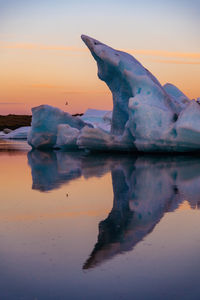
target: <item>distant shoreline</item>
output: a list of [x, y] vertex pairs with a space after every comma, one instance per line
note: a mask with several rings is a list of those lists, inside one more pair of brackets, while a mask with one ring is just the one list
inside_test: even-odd
[[[11, 114], [7, 115], [0, 115], [0, 131], [4, 130], [6, 128], [13, 130], [18, 128], [20, 127], [27, 126], [31, 126], [32, 115], [22, 115]], [[84, 114], [80, 113], [82, 114], [74, 114], [71, 116], [81, 116]]]
[[32, 116], [30, 115], [20, 115], [11, 114], [7, 115], [0, 115], [0, 131], [1, 131], [6, 128], [13, 130], [18, 128], [20, 127], [27, 126], [31, 126], [31, 122]]

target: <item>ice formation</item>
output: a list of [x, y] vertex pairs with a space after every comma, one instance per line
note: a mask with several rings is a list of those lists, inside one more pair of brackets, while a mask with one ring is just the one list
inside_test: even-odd
[[177, 87], [169, 83], [168, 83], [163, 86], [163, 87], [166, 92], [170, 95], [174, 102], [174, 103], [178, 103], [179, 107], [179, 112], [187, 106], [188, 103], [189, 105], [190, 100], [187, 96], [180, 91]]
[[31, 130], [28, 136], [28, 143], [34, 148], [53, 148], [56, 144], [58, 129], [58, 125], [63, 124], [67, 124], [70, 126], [79, 130], [88, 124], [78, 118], [74, 117], [67, 113], [60, 110], [60, 109], [47, 105], [42, 105], [32, 109], [32, 119]]
[[26, 127], [21, 127], [11, 131], [12, 132], [7, 133], [7, 134], [2, 131], [1, 133], [0, 131], [0, 138], [3, 139], [27, 139], [28, 134], [31, 128], [30, 126], [24, 126]]
[[107, 132], [110, 132], [111, 126], [112, 115], [112, 111], [103, 110], [89, 109], [80, 117], [83, 121], [84, 121], [90, 124], [95, 128], [99, 128]]
[[[200, 107], [196, 100], [191, 100], [181, 92], [178, 88], [171, 84], [161, 85], [157, 79], [132, 56], [124, 52], [116, 50], [90, 37], [83, 35], [82, 39], [88, 47], [97, 63], [98, 69], [98, 77], [106, 83], [112, 93], [113, 99], [113, 112], [109, 112], [93, 110], [89, 110], [80, 118], [74, 118], [68, 114], [49, 106], [44, 106], [33, 109], [33, 114], [32, 129], [29, 135], [28, 141], [31, 146], [36, 148], [47, 147], [45, 148], [58, 147], [67, 149], [74, 148], [107, 151], [156, 151], [181, 152], [198, 150], [200, 146]], [[69, 126], [62, 126], [59, 124], [66, 124]]]
[[61, 148], [66, 150], [73, 149], [78, 149], [77, 140], [78, 137], [81, 131], [76, 128], [72, 127], [67, 124], [59, 124], [57, 128], [57, 136], [55, 148]]

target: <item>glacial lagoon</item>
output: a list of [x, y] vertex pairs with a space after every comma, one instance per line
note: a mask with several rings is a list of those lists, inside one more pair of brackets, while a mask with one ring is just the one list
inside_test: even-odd
[[0, 141], [0, 179], [1, 183], [0, 226], [0, 299], [104, 299], [199, 299], [200, 291], [199, 278], [200, 272], [200, 157], [185, 155], [174, 156], [110, 154], [78, 152], [46, 151], [33, 150], [23, 141], [5, 141]]

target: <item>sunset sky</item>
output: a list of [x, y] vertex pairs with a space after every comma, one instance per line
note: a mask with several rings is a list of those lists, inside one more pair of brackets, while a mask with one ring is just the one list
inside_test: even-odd
[[[96, 77], [97, 70], [95, 61], [80, 38], [81, 33], [95, 38], [114, 48], [126, 51], [132, 54], [164, 84], [170, 82], [176, 85], [190, 98], [200, 97], [200, 39], [199, 35], [200, 21], [200, 0], [142, 0], [138, 1], [130, 0], [104, 0], [98, 1], [82, 0], [0, 0], [0, 114], [17, 113], [31, 113], [31, 107], [43, 104], [48, 104], [56, 106], [71, 113], [82, 112], [89, 108], [112, 109], [112, 102], [111, 95], [105, 84]], [[64, 105], [67, 100], [69, 105]]]

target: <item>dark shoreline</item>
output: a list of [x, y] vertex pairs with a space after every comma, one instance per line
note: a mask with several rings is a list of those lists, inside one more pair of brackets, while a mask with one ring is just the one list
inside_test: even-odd
[[16, 129], [20, 127], [26, 126], [30, 126], [31, 125], [31, 121], [32, 117], [31, 115], [20, 115], [11, 114], [7, 115], [0, 115], [0, 131], [1, 131], [6, 128], [8, 128], [12, 130]]
[[[20, 115], [11, 114], [7, 115], [0, 115], [0, 131], [4, 130], [6, 128], [13, 130], [18, 128], [20, 127], [27, 126], [31, 126], [32, 115]], [[74, 114], [71, 116], [81, 116], [84, 114]]]

